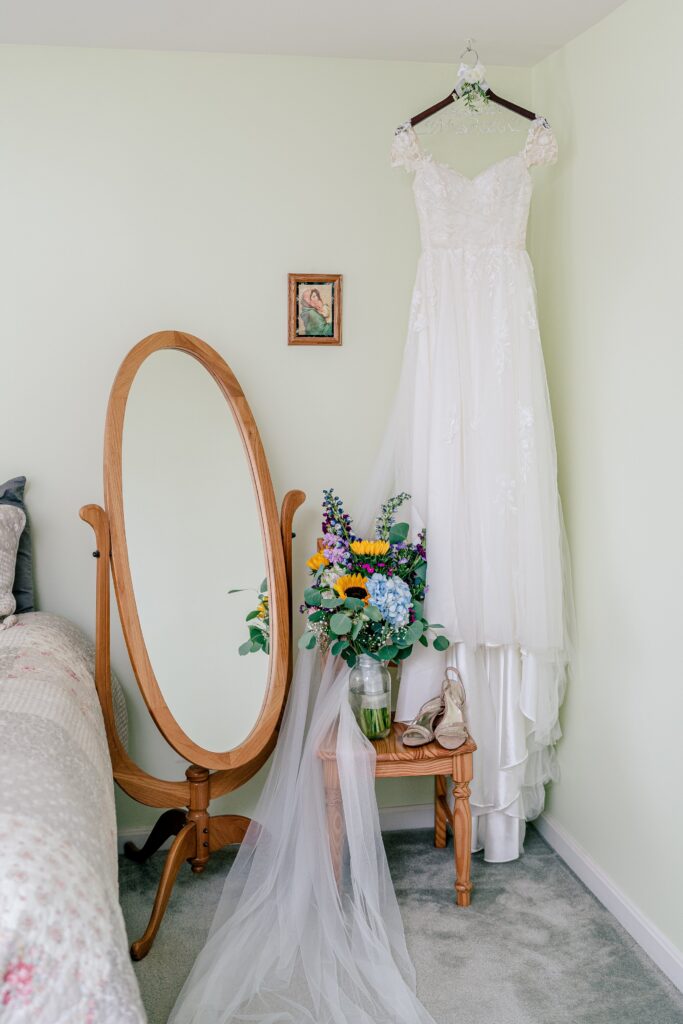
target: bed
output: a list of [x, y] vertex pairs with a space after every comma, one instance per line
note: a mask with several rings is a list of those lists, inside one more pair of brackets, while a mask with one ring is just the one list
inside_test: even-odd
[[[144, 1024], [145, 1017], [128, 952], [124, 923], [118, 900], [116, 829], [112, 775], [103, 722], [93, 679], [93, 647], [81, 632], [64, 618], [43, 613], [20, 614], [13, 626], [0, 631], [0, 1019], [6, 1024]], [[125, 710], [120, 691], [114, 690], [123, 729]]]

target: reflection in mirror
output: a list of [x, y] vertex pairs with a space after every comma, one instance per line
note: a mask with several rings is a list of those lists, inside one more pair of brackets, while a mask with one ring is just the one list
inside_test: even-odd
[[239, 648], [249, 636], [249, 626], [263, 626], [263, 617], [244, 622], [260, 602], [258, 592], [266, 574], [258, 507], [244, 447], [228, 403], [208, 371], [188, 353], [171, 349], [156, 351], [142, 363], [132, 384], [125, 412], [122, 455], [123, 501], [128, 557], [140, 623], [152, 668], [168, 708], [189, 738], [210, 751], [225, 752], [240, 744], [254, 727], [263, 702], [268, 679], [268, 655], [262, 650], [240, 657]]

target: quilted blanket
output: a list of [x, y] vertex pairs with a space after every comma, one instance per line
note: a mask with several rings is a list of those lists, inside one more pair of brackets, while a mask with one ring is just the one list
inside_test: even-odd
[[0, 1021], [11, 1024], [143, 1024], [145, 1017], [128, 952], [124, 923], [118, 900], [115, 810], [111, 768], [102, 716], [93, 680], [93, 647], [74, 625], [57, 616], [28, 612], [0, 634]]

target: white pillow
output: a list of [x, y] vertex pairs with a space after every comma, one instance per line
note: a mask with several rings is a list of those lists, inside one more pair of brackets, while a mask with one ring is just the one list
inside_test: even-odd
[[10, 625], [16, 620], [13, 615], [16, 605], [15, 597], [12, 592], [19, 540], [26, 523], [26, 516], [23, 510], [15, 506], [3, 504], [0, 507], [0, 629]]

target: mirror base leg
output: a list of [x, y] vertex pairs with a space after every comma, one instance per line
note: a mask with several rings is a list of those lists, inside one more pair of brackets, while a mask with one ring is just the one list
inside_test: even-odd
[[132, 944], [130, 948], [131, 957], [135, 960], [141, 960], [147, 955], [157, 933], [172, 891], [173, 886], [180, 867], [193, 853], [196, 845], [195, 828], [194, 823], [190, 822], [183, 827], [176, 837], [168, 853], [158, 888], [149, 922], [143, 936]]
[[156, 822], [141, 849], [134, 842], [127, 842], [124, 846], [124, 855], [129, 859], [139, 864], [145, 863], [166, 841], [170, 836], [178, 834], [186, 822], [186, 812], [181, 809], [171, 809], [164, 812]]
[[210, 852], [212, 853], [228, 845], [241, 843], [251, 822], [249, 818], [240, 815], [224, 814], [210, 818], [210, 831], [209, 835], [210, 845]]

